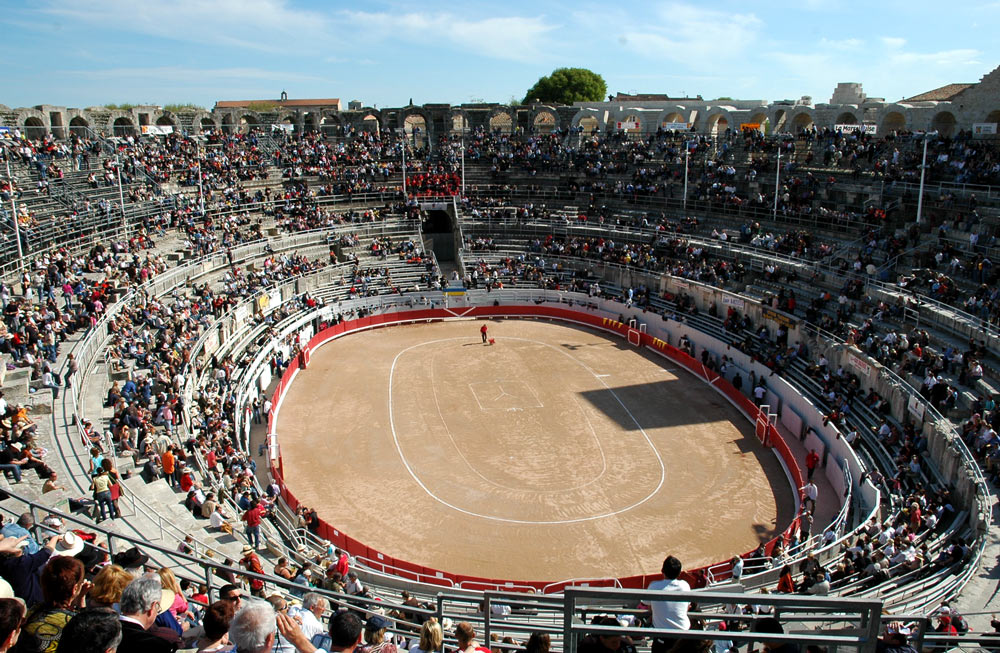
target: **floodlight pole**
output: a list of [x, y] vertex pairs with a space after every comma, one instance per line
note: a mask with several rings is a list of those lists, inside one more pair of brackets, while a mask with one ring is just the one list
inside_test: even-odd
[[773, 218], [776, 223], [777, 219], [778, 201], [780, 183], [780, 162], [781, 154], [780, 143], [777, 155], [776, 175], [775, 194], [774, 201]]
[[684, 142], [685, 152], [685, 159], [684, 182], [683, 210], [686, 212], [687, 201], [688, 197], [688, 175], [690, 152], [688, 140]]
[[10, 155], [9, 150], [5, 148], [5, 159], [7, 176], [10, 184], [12, 217], [14, 228], [15, 238], [17, 242], [18, 260], [18, 265], [19, 275], [23, 278], [24, 270], [24, 265], [22, 244], [20, 236], [19, 225], [16, 203], [14, 185], [14, 180], [12, 176], [9, 159]]
[[916, 218], [916, 224], [922, 224], [922, 210], [927, 162], [927, 152], [930, 133], [925, 133], [924, 136], [923, 150], [920, 180], [918, 198], [918, 204]]
[[198, 181], [199, 193], [199, 206], [200, 212], [204, 217], [205, 209], [205, 204], [204, 200], [202, 176], [201, 159], [201, 152], [199, 151], [199, 156], [197, 160]]
[[121, 207], [122, 224], [123, 232], [126, 243], [126, 247], [128, 247], [128, 227], [126, 219], [123, 192], [123, 188], [121, 176], [121, 165], [119, 155], [116, 154], [115, 162], [117, 174]]
[[402, 189], [405, 203], [407, 195], [406, 174], [406, 167], [405, 150], [407, 145], [406, 140], [405, 128], [403, 128], [401, 136], [401, 145], [402, 167]]

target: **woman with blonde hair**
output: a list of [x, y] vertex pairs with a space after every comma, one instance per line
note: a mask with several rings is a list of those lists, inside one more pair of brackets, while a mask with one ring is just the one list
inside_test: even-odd
[[177, 620], [185, 628], [195, 621], [195, 617], [189, 609], [189, 605], [186, 597], [179, 583], [171, 569], [165, 567], [158, 570], [158, 574], [163, 588], [171, 590], [174, 594], [174, 601], [169, 610]]
[[443, 632], [441, 627], [435, 617], [431, 617], [421, 626], [419, 643], [413, 646], [409, 649], [409, 653], [429, 653], [440, 650], [443, 640]]
[[363, 638], [366, 645], [361, 648], [361, 653], [397, 653], [398, 649], [392, 640], [386, 641], [386, 631], [390, 624], [389, 620], [379, 614], [374, 614], [369, 617], [365, 625]]
[[88, 594], [87, 603], [88, 608], [101, 607], [116, 608], [120, 600], [123, 591], [128, 584], [134, 580], [133, 576], [121, 566], [112, 564], [104, 567], [94, 577], [92, 581], [93, 585]]

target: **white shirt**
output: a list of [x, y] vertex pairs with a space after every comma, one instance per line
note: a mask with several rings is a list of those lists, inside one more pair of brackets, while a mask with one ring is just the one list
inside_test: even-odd
[[210, 526], [213, 528], [220, 528], [225, 523], [225, 519], [217, 510], [210, 515]]
[[296, 607], [289, 610], [288, 614], [293, 617], [299, 617], [301, 621], [301, 631], [311, 640], [317, 634], [326, 633], [326, 629], [319, 621], [314, 614], [310, 611], [300, 607]]
[[[691, 626], [687, 614], [688, 602], [668, 601], [653, 601], [650, 605], [652, 613], [652, 621], [655, 628], [688, 630]], [[679, 579], [673, 580], [662, 579], [649, 583], [648, 590], [671, 591], [690, 591], [690, 587], [687, 582]]]

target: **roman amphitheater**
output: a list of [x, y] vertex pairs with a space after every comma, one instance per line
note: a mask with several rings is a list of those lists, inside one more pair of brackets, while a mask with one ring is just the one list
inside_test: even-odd
[[[839, 84], [826, 104], [627, 95], [572, 106], [430, 105], [378, 109], [336, 99], [219, 101], [212, 109], [0, 107], [3, 154], [3, 401], [4, 524], [25, 519], [37, 540], [70, 530], [87, 535], [87, 570], [145, 555], [214, 601], [226, 585], [293, 603], [312, 591], [363, 616], [383, 615], [401, 644], [429, 620], [471, 623], [492, 650], [519, 650], [532, 633], [548, 633], [554, 649], [573, 652], [620, 633], [644, 650], [659, 636], [739, 647], [786, 641], [833, 651], [875, 651], [877, 640], [903, 623], [918, 650], [1000, 648], [992, 619], [998, 586], [995, 482], [1000, 466], [1000, 295], [998, 278], [1000, 67], [976, 83], [948, 85], [895, 103], [865, 96], [860, 84]], [[691, 603], [689, 630], [652, 629], [648, 605], [665, 597]], [[648, 591], [667, 555], [680, 557], [691, 593]], [[111, 463], [114, 493], [92, 498], [92, 478], [102, 459]], [[778, 616], [784, 635], [756, 630], [761, 614]]]

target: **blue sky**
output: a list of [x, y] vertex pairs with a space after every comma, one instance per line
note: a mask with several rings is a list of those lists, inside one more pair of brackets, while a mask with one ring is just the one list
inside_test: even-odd
[[300, 0], [41, 0], [24, 3], [0, 0], [0, 64], [4, 70], [0, 103], [13, 107], [47, 104], [80, 107], [109, 103], [194, 103], [210, 108], [217, 99], [274, 99], [282, 89], [294, 98], [336, 97], [381, 107], [430, 102], [508, 101], [513, 95], [520, 99], [537, 78], [560, 66], [588, 67], [604, 77], [611, 92], [647, 92], [775, 100], [811, 95], [815, 102], [827, 102], [837, 81], [862, 82], [867, 95], [896, 100], [952, 82], [974, 82], [1000, 64], [1000, 1], [932, 3], [886, 0], [874, 3], [833, 0], [772, 0], [768, 3], [606, 2], [386, 2], [375, 0], [362, 4]]

